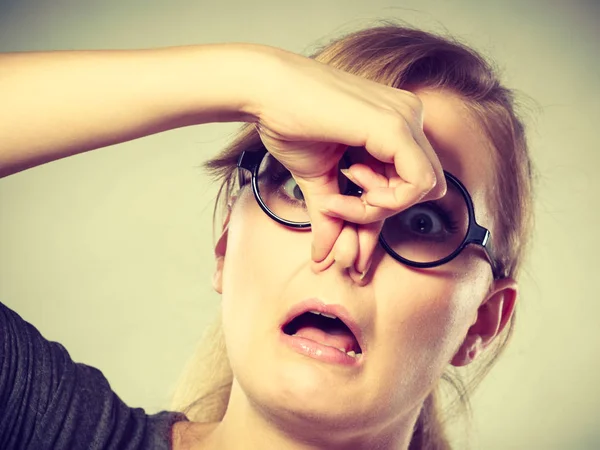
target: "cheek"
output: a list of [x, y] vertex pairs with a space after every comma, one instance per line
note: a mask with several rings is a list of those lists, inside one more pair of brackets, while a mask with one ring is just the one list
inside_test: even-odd
[[302, 255], [309, 256], [310, 237], [308, 233], [290, 231], [269, 218], [259, 207], [250, 191], [245, 189], [238, 199], [233, 209], [230, 220], [223, 278], [224, 282], [223, 290], [224, 300], [239, 303], [245, 298], [249, 299], [256, 296], [270, 298], [293, 274], [302, 263]]
[[233, 209], [229, 224], [227, 246], [223, 271], [223, 289], [222, 293], [223, 327], [232, 369], [236, 372], [236, 365], [251, 364], [250, 358], [257, 358], [256, 353], [248, 350], [260, 348], [277, 323], [276, 317], [283, 314], [284, 305], [281, 304], [282, 293], [289, 280], [303, 263], [301, 259], [302, 254], [309, 255], [310, 237], [306, 238], [305, 234], [289, 231], [272, 220], [258, 207], [251, 192], [245, 191], [240, 195]]
[[250, 313], [253, 309], [254, 298], [262, 296], [257, 290], [257, 286], [266, 286], [265, 282], [270, 275], [270, 269], [276, 256], [270, 241], [265, 237], [268, 232], [269, 224], [263, 223], [260, 211], [255, 211], [250, 202], [253, 198], [242, 193], [238, 199], [232, 211], [228, 229], [227, 247], [223, 271], [223, 292], [222, 299], [224, 315], [224, 319], [229, 320], [238, 316], [243, 316], [243, 309]]
[[482, 290], [486, 288], [470, 280], [417, 272], [405, 268], [403, 281], [395, 283], [394, 295], [390, 295], [385, 303], [386, 307], [380, 316], [385, 322], [378, 337], [381, 341], [387, 341], [388, 354], [384, 360], [390, 361], [389, 373], [400, 373], [402, 381], [422, 387], [417, 390], [425, 392], [442, 374], [463, 340], [474, 316], [478, 303], [483, 297]]

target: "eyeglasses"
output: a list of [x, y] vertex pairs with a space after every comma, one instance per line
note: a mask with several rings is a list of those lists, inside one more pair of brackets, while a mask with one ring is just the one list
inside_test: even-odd
[[[502, 278], [497, 261], [492, 254], [489, 230], [479, 225], [475, 219], [473, 203], [470, 195], [463, 184], [454, 176], [448, 172], [444, 171], [447, 183], [447, 194], [438, 200], [419, 203], [385, 220], [379, 238], [379, 242], [389, 255], [401, 263], [415, 268], [431, 268], [447, 263], [457, 257], [467, 245], [474, 244], [482, 247], [489, 262], [495, 279]], [[311, 224], [303, 194], [288, 170], [263, 148], [257, 151], [246, 151], [241, 154], [238, 161], [239, 175], [239, 182], [241, 187], [250, 182], [256, 200], [261, 208], [270, 218], [287, 227], [298, 229], [309, 229]], [[362, 189], [340, 173], [338, 179], [341, 194], [358, 196], [362, 195]], [[341, 160], [339, 168], [350, 167], [348, 151]]]

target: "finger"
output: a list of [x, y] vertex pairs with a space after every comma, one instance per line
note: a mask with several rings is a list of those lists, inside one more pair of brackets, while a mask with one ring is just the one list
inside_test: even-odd
[[421, 200], [420, 193], [416, 191], [416, 188], [410, 184], [401, 180], [393, 184], [394, 186], [373, 189], [364, 193], [363, 200], [366, 204], [371, 206], [399, 212], [411, 206]]
[[341, 219], [334, 216], [328, 216], [320, 212], [309, 213], [311, 219], [312, 241], [311, 258], [316, 262], [323, 262], [332, 249], [342, 229], [344, 221]]
[[439, 197], [443, 196], [445, 192], [445, 178], [442, 166], [438, 156], [425, 133], [424, 128], [425, 117], [427, 112], [424, 107], [424, 103], [419, 95], [409, 91], [402, 91], [403, 95], [403, 100], [402, 104], [404, 107], [399, 110], [410, 128], [413, 137], [415, 141], [421, 148], [429, 160], [435, 173], [437, 182], [435, 187], [426, 195], [430, 197], [433, 191], [438, 191]]
[[388, 187], [389, 182], [386, 176], [373, 170], [372, 168], [364, 164], [356, 163], [351, 166], [347, 169], [340, 169], [341, 173], [354, 183], [364, 190], [369, 190], [381, 187]]
[[330, 251], [324, 259], [318, 262], [313, 260], [311, 264], [311, 267], [314, 273], [319, 273], [328, 269], [334, 262], [334, 255], [332, 251]]
[[[435, 186], [437, 182], [436, 174], [430, 161], [424, 153], [422, 149], [411, 136], [406, 142], [406, 146], [403, 151], [399, 150], [394, 153], [394, 159], [393, 163], [396, 173], [406, 184], [398, 182], [394, 190], [394, 197], [397, 204], [392, 208], [397, 209], [404, 205], [416, 203], [425, 197]], [[407, 158], [406, 152], [410, 154]]]
[[[377, 130], [370, 133], [365, 146], [370, 153], [381, 161], [394, 164], [397, 174], [408, 183], [416, 187], [414, 193], [410, 193], [410, 198], [398, 202], [413, 201], [417, 199], [429, 199], [438, 198], [444, 195], [446, 187], [445, 177], [438, 157], [423, 131], [423, 124], [424, 112], [422, 102], [417, 96], [409, 92], [405, 92], [405, 97], [401, 103], [397, 105], [394, 114], [389, 113], [380, 115], [377, 119]], [[403, 189], [406, 193], [411, 190]]]
[[[415, 188], [410, 200], [421, 198], [427, 194], [434, 186], [436, 182], [436, 177], [430, 160], [423, 150], [414, 139], [410, 125], [404, 120], [402, 116], [398, 115], [385, 126], [378, 129], [368, 137], [365, 147], [368, 152], [384, 163], [393, 164], [396, 174]], [[397, 203], [406, 203], [404, 199]]]
[[359, 251], [355, 266], [357, 272], [361, 274], [361, 279], [365, 277], [371, 266], [374, 251], [378, 244], [379, 235], [383, 226], [383, 221], [373, 223], [357, 227], [358, 245]]
[[413, 188], [396, 174], [394, 166], [388, 164], [382, 167], [384, 174], [375, 172], [368, 167], [361, 166], [357, 165], [353, 172], [363, 188], [364, 192], [362, 199], [364, 203], [369, 205], [399, 212], [414, 203], [410, 191], [407, 195], [403, 190], [410, 190]]
[[[381, 220], [395, 213], [392, 211], [377, 211], [369, 206], [383, 206], [371, 204], [367, 201], [365, 204], [365, 193], [361, 199], [351, 196], [341, 195], [330, 196], [326, 203], [323, 212], [331, 217], [337, 217], [350, 222], [361, 224], [370, 223], [375, 220]], [[374, 190], [381, 190], [385, 195], [393, 197], [392, 190], [388, 188], [389, 182], [386, 176], [377, 172], [365, 164], [355, 163], [347, 169], [342, 169], [341, 172], [351, 181], [364, 190], [366, 194]], [[392, 204], [396, 203], [388, 200], [387, 203]], [[374, 201], [378, 200], [376, 195]]]
[[415, 142], [424, 150], [430, 161], [433, 170], [435, 174], [435, 185], [423, 198], [423, 200], [434, 200], [442, 197], [445, 195], [447, 187], [445, 175], [440, 160], [432, 146], [421, 128], [414, 132]]
[[324, 176], [312, 178], [308, 181], [298, 177], [296, 179], [304, 195], [311, 223], [312, 239], [312, 248], [311, 255], [314, 262], [323, 262], [327, 256], [331, 251], [343, 227], [343, 220], [331, 215], [327, 215], [323, 213], [323, 202], [328, 196], [339, 194], [339, 190], [337, 178], [337, 171], [332, 170]]
[[375, 222], [380, 221], [397, 213], [399, 211], [372, 206], [365, 203], [361, 198], [337, 194], [328, 197], [321, 212], [329, 217], [336, 218], [346, 221], [362, 225]]
[[[431, 164], [415, 141], [411, 137], [405, 141], [404, 148], [395, 152], [393, 156], [393, 173], [390, 173], [389, 165], [385, 168], [388, 173], [389, 187], [387, 193], [380, 189], [375, 189], [373, 194], [366, 196], [365, 199], [368, 203], [395, 210], [404, 209], [422, 200], [436, 184], [436, 176]], [[380, 202], [376, 199], [381, 196]]]
[[[376, 172], [368, 166], [361, 164], [354, 164], [348, 169], [342, 170], [342, 173], [364, 190], [362, 201], [368, 205], [395, 211], [399, 212], [414, 203], [410, 194], [402, 191], [412, 189], [412, 187], [396, 175], [394, 166], [388, 164], [382, 169], [387, 172], [387, 176]], [[389, 212], [381, 212], [380, 218], [388, 216]], [[378, 217], [375, 213], [368, 218], [365, 216], [362, 220]], [[402, 199], [408, 198], [407, 204], [402, 204]], [[340, 212], [342, 211], [334, 207], [335, 211]]]
[[349, 223], [345, 223], [339, 236], [335, 243], [332, 251], [334, 263], [345, 269], [353, 270], [359, 253], [359, 242], [356, 225]]
[[413, 113], [411, 116], [413, 120], [408, 119], [408, 123], [411, 129], [413, 137], [416, 142], [421, 148], [430, 161], [435, 174], [436, 183], [432, 190], [424, 197], [427, 200], [432, 200], [443, 197], [446, 191], [446, 181], [442, 165], [436, 152], [426, 135], [424, 129], [424, 123], [426, 112], [422, 101], [418, 95], [412, 93], [404, 100], [411, 105]]

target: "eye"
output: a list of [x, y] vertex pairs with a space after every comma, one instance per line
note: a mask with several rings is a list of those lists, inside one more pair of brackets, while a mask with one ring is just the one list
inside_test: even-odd
[[299, 201], [304, 201], [304, 197], [302, 192], [300, 188], [293, 177], [290, 175], [282, 184], [282, 189], [287, 197], [294, 200]]
[[431, 204], [420, 204], [414, 206], [403, 212], [396, 219], [401, 223], [402, 227], [417, 235], [426, 236], [439, 235], [446, 231], [446, 225], [449, 219], [445, 213]]

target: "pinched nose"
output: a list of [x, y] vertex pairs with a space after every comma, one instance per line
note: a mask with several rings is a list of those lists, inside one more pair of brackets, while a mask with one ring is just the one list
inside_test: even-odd
[[334, 264], [338, 265], [339, 268], [345, 269], [349, 269], [353, 267], [357, 259], [359, 250], [358, 245], [359, 247], [358, 236], [356, 230], [355, 225], [346, 223], [343, 228], [334, 246], [333, 251]]
[[332, 251], [334, 263], [332, 269], [336, 267], [338, 270], [342, 270], [348, 274], [357, 284], [364, 284], [365, 281], [363, 276], [356, 269], [356, 265], [358, 261], [359, 251], [359, 240], [355, 224], [346, 223], [343, 228], [336, 242]]

